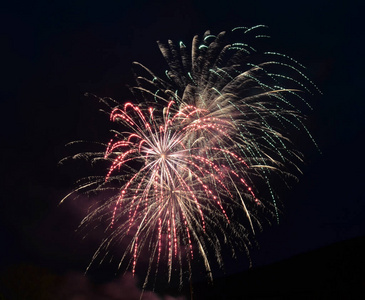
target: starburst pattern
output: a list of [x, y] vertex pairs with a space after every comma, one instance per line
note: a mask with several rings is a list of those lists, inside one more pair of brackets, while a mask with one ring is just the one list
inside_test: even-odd
[[[113, 245], [124, 245], [124, 254], [120, 259], [120, 265], [126, 260], [134, 274], [142, 253], [149, 253], [145, 284], [147, 284], [151, 273], [167, 266], [168, 282], [177, 269], [182, 283], [184, 267], [190, 269], [195, 256], [201, 257], [207, 273], [211, 276], [211, 259], [223, 266], [222, 247], [228, 246], [234, 256], [237, 249], [248, 251], [250, 235], [261, 229], [261, 218], [266, 214], [274, 216], [278, 222], [279, 212], [273, 182], [279, 178], [286, 184], [289, 178], [296, 178], [302, 157], [293, 147], [287, 134], [291, 129], [303, 130], [312, 138], [305, 126], [299, 106], [309, 106], [304, 97], [304, 92], [309, 93], [317, 88], [302, 72], [303, 66], [286, 55], [273, 52], [260, 53], [249, 44], [241, 42], [227, 43], [227, 33], [223, 32], [215, 36], [206, 31], [201, 41], [198, 36], [194, 37], [190, 55], [182, 42], [177, 46], [170, 40], [167, 45], [157, 42], [169, 68], [165, 81], [140, 63], [134, 63], [146, 76], [137, 76], [137, 86], [131, 89], [137, 97], [143, 96], [139, 105], [130, 102], [120, 105], [110, 99], [99, 99], [111, 108], [110, 118], [121, 128], [107, 145], [104, 153], [85, 153], [80, 155], [109, 162], [109, 169], [104, 177], [90, 177], [65, 198], [76, 192], [94, 191], [114, 191], [113, 195], [102, 202], [84, 219], [83, 224], [95, 219], [107, 220], [109, 226], [104, 239], [94, 256], [93, 261]], [[261, 39], [268, 36], [255, 33], [266, 26], [257, 26], [250, 28], [236, 28], [231, 32], [241, 37]]]

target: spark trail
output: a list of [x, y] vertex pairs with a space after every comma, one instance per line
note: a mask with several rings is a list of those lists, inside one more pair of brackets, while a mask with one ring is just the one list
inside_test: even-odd
[[[284, 184], [299, 173], [302, 156], [291, 144], [288, 132], [301, 129], [313, 140], [303, 121], [303, 116], [299, 106], [310, 107], [303, 97], [317, 88], [304, 74], [302, 65], [283, 54], [272, 52], [260, 53], [246, 42], [227, 42], [227, 34], [223, 32], [215, 36], [206, 31], [201, 40], [197, 36], [193, 38], [191, 54], [181, 42], [178, 47], [170, 40], [167, 45], [157, 42], [169, 68], [164, 80], [140, 63], [134, 63], [146, 76], [137, 75], [137, 86], [131, 90], [140, 101], [138, 105], [130, 102], [121, 105], [108, 99], [99, 99], [111, 107], [110, 119], [121, 128], [107, 145], [104, 153], [86, 154], [94, 160], [103, 160], [109, 162], [109, 169], [104, 177], [90, 177], [64, 199], [75, 193], [94, 191], [113, 191], [113, 196], [105, 199], [83, 220], [82, 224], [102, 219], [109, 224], [105, 238], [93, 257], [93, 261], [114, 246], [124, 246], [120, 266], [124, 261], [134, 274], [139, 263], [148, 252], [148, 260], [145, 281], [146, 286], [152, 274], [167, 269], [168, 282], [176, 272], [182, 284], [184, 269], [189, 269], [198, 256], [212, 279], [212, 260], [223, 266], [222, 248], [229, 247], [234, 256], [237, 250], [249, 252], [250, 238], [257, 229], [261, 231], [261, 219], [279, 218], [278, 199], [274, 188], [279, 177]], [[266, 26], [256, 26], [251, 28], [236, 28], [230, 34], [249, 39], [259, 39], [268, 37], [257, 33]]]

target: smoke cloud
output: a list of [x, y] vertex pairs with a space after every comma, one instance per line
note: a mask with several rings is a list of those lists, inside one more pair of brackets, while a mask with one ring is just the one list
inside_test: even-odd
[[56, 292], [56, 299], [59, 300], [63, 299], [72, 300], [184, 300], [187, 298], [181, 296], [177, 298], [166, 295], [162, 297], [151, 291], [143, 291], [138, 287], [136, 278], [133, 277], [132, 274], [128, 273], [114, 280], [114, 281], [98, 285], [91, 283], [89, 279], [82, 274], [78, 273], [69, 273], [64, 279], [63, 283], [61, 284]]

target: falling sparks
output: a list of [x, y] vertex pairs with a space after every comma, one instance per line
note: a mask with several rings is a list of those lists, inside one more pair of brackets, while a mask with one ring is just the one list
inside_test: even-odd
[[[139, 104], [128, 102], [122, 105], [110, 99], [99, 99], [111, 108], [110, 120], [119, 126], [103, 153], [88, 154], [88, 159], [108, 161], [109, 167], [104, 178], [90, 177], [65, 198], [76, 192], [93, 192], [113, 191], [113, 196], [105, 199], [83, 220], [82, 224], [101, 219], [107, 222], [106, 236], [94, 256], [93, 261], [110, 247], [123, 245], [123, 253], [119, 265], [126, 261], [134, 275], [143, 256], [148, 255], [145, 286], [152, 272], [167, 267], [168, 282], [176, 272], [183, 282], [183, 270], [190, 269], [195, 257], [201, 257], [208, 276], [212, 277], [212, 260], [223, 266], [222, 247], [228, 247], [234, 254], [237, 249], [249, 249], [249, 237], [262, 227], [261, 220], [265, 213], [278, 219], [277, 196], [273, 188], [278, 177], [286, 185], [288, 178], [296, 178], [295, 172], [300, 172], [301, 154], [294, 149], [287, 134], [291, 130], [303, 130], [313, 140], [304, 124], [300, 105], [308, 106], [303, 94], [317, 89], [302, 71], [303, 66], [286, 55], [273, 52], [259, 53], [252, 45], [240, 42], [227, 43], [225, 31], [215, 36], [206, 31], [201, 41], [198, 36], [194, 37], [190, 55], [182, 42], [178, 47], [170, 40], [166, 46], [158, 42], [161, 51], [168, 64], [167, 79], [162, 79], [140, 63], [134, 64], [148, 75], [137, 77], [137, 86], [132, 89], [133, 93], [143, 96]], [[242, 38], [262, 39], [269, 36], [255, 33], [266, 26], [236, 28], [231, 32]]]

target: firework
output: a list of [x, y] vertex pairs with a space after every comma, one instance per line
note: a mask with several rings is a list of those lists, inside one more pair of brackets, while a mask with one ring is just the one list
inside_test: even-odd
[[103, 153], [87, 153], [82, 155], [95, 160], [103, 160], [109, 163], [109, 168], [104, 177], [90, 177], [65, 198], [76, 192], [95, 192], [112, 191], [112, 195], [102, 202], [84, 219], [83, 223], [101, 219], [109, 223], [105, 238], [92, 259], [95, 260], [113, 246], [123, 245], [124, 254], [120, 259], [120, 265], [127, 261], [127, 266], [134, 274], [141, 257], [148, 251], [149, 255], [145, 286], [153, 273], [166, 269], [169, 282], [174, 273], [178, 272], [181, 283], [185, 267], [191, 271], [191, 265], [197, 256], [211, 278], [211, 260], [223, 266], [222, 247], [228, 247], [234, 256], [237, 249], [249, 251], [249, 237], [261, 228], [261, 218], [278, 220], [279, 212], [273, 181], [281, 179], [286, 185], [288, 178], [296, 178], [302, 157], [293, 147], [287, 134], [292, 129], [303, 130], [311, 137], [302, 120], [301, 106], [308, 106], [303, 94], [316, 86], [302, 73], [302, 65], [285, 55], [273, 52], [259, 53], [250, 43], [231, 41], [236, 33], [240, 40], [261, 39], [268, 36], [255, 33], [265, 26], [256, 26], [251, 28], [236, 28], [230, 33], [231, 43], [224, 31], [216, 36], [206, 32], [200, 41], [198, 36], [194, 37], [190, 54], [182, 42], [177, 46], [169, 40], [167, 45], [157, 42], [169, 68], [164, 80], [141, 64], [135, 63], [146, 75], [137, 77], [137, 86], [131, 90], [141, 100], [139, 104], [128, 102], [122, 105], [108, 99], [99, 99], [111, 107], [110, 119], [119, 126]]

